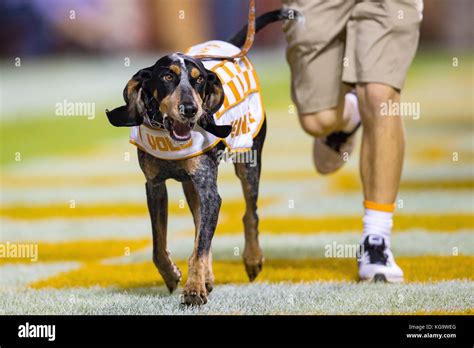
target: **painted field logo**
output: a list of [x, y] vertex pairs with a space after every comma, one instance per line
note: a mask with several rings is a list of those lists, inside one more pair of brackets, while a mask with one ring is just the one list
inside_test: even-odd
[[10, 259], [15, 258], [26, 259], [30, 259], [31, 262], [36, 262], [38, 259], [38, 245], [36, 244], [14, 243], [10, 243], [9, 241], [6, 242], [0, 242], [0, 258]]
[[363, 245], [357, 244], [349, 244], [333, 242], [333, 243], [325, 245], [325, 258], [355, 258], [359, 259], [363, 255], [364, 251]]
[[70, 102], [65, 99], [63, 101], [55, 104], [55, 112], [56, 116], [86, 116], [89, 120], [93, 120], [95, 117], [95, 103], [91, 102]]
[[415, 120], [417, 120], [421, 117], [420, 110], [420, 102], [394, 102], [390, 100], [385, 103], [381, 103], [380, 108], [380, 114], [383, 116], [394, 116], [411, 117]]
[[26, 322], [25, 325], [19, 325], [18, 330], [18, 337], [23, 338], [48, 338], [48, 341], [55, 341], [55, 325], [43, 325], [29, 324], [29, 322]]

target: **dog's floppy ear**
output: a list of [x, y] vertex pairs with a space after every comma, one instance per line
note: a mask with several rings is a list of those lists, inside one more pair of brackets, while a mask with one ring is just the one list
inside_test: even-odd
[[127, 105], [125, 105], [116, 108], [110, 111], [107, 109], [105, 110], [108, 119], [111, 124], [116, 127], [130, 127], [140, 125], [143, 121], [143, 117], [139, 116], [140, 117], [131, 117], [130, 113], [129, 113]]
[[216, 125], [213, 115], [220, 109], [224, 101], [224, 92], [222, 84], [217, 74], [207, 69], [207, 78], [203, 103], [203, 109], [205, 110], [205, 114], [201, 117], [198, 123], [203, 129], [217, 137], [222, 138], [226, 138], [232, 130], [231, 125]]
[[123, 91], [123, 98], [127, 105], [137, 102], [138, 93], [141, 88], [145, 88], [148, 95], [150, 92], [148, 86], [151, 80], [152, 76], [152, 67], [148, 67], [140, 70], [129, 80]]
[[113, 109], [112, 111], [106, 110], [106, 114], [110, 123], [117, 127], [130, 127], [139, 125], [143, 123], [143, 116], [145, 112], [145, 103], [149, 95], [149, 92], [147, 86], [151, 78], [152, 66], [141, 70], [134, 75], [128, 82], [123, 91], [123, 97], [126, 105]]
[[221, 138], [225, 138], [230, 134], [232, 130], [232, 126], [228, 125], [216, 125], [213, 115], [214, 114], [206, 113], [199, 119], [198, 123], [203, 129], [217, 137]]
[[219, 110], [222, 105], [224, 101], [224, 92], [222, 84], [217, 74], [207, 69], [207, 80], [206, 82], [204, 99], [203, 103], [203, 107], [208, 113], [213, 114]]

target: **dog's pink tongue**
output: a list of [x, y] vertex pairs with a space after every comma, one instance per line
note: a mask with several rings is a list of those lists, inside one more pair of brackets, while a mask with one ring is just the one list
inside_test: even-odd
[[174, 122], [173, 127], [174, 132], [178, 135], [181, 136], [185, 136], [189, 133], [191, 129], [190, 129], [189, 125], [182, 123], [178, 122]]

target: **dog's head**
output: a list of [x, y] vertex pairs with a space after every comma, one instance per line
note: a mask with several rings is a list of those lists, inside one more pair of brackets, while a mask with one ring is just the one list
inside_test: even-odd
[[163, 123], [173, 141], [180, 143], [188, 141], [191, 137], [191, 131], [197, 123], [207, 131], [219, 137], [226, 137], [230, 132], [231, 126], [215, 126], [213, 115], [221, 107], [224, 100], [224, 93], [221, 81], [215, 73], [205, 68], [201, 61], [180, 53], [176, 53], [160, 58], [153, 66], [140, 70], [127, 84], [124, 90], [124, 98], [127, 105], [107, 112], [108, 120], [115, 126], [134, 126], [142, 124], [145, 119], [152, 125], [157, 122]]

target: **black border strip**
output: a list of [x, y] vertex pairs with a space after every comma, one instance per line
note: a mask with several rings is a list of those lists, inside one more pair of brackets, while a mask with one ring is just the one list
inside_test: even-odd
[[[473, 316], [0, 316], [0, 344], [2, 348], [18, 345], [51, 346], [61, 344], [134, 344], [194, 344], [201, 343], [209, 345], [224, 343], [246, 344], [250, 343], [262, 345], [276, 343], [290, 345], [307, 343], [312, 345], [316, 343], [335, 344], [394, 344], [407, 343], [432, 346], [439, 344], [449, 345], [470, 344], [474, 341], [472, 331], [473, 326]], [[55, 341], [50, 342], [45, 338], [18, 338], [19, 326], [26, 323], [38, 325], [55, 324]], [[455, 333], [457, 338], [406, 338], [409, 333]], [[425, 329], [409, 329], [409, 325], [421, 326]], [[444, 329], [436, 325], [447, 325], [456, 328]], [[426, 325], [432, 325], [429, 330]]]

